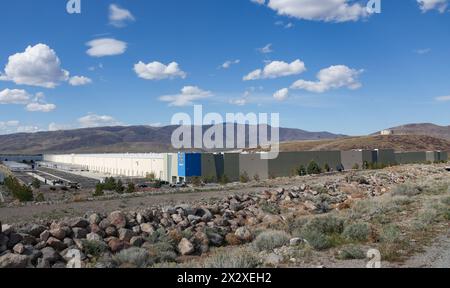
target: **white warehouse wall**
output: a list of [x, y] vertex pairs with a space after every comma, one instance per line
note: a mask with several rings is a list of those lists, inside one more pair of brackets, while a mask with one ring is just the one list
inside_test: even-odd
[[146, 177], [147, 174], [154, 173], [156, 177], [169, 182], [171, 176], [168, 172], [168, 158], [166, 154], [73, 154], [71, 155], [44, 155], [44, 161], [58, 163], [76, 165], [82, 166], [90, 171], [108, 174], [115, 176], [140, 177]]

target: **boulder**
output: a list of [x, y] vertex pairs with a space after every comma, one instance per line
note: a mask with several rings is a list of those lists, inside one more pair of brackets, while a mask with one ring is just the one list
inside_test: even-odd
[[140, 225], [141, 231], [148, 234], [153, 234], [155, 230], [154, 230], [153, 226], [149, 223], [144, 223]]
[[9, 249], [11, 249], [17, 244], [21, 242], [23, 238], [19, 233], [11, 232], [9, 235], [9, 240], [7, 245]]
[[119, 240], [127, 242], [129, 242], [134, 235], [134, 233], [130, 230], [125, 228], [121, 228], [120, 230], [119, 228]]
[[108, 243], [108, 245], [112, 253], [116, 253], [121, 251], [122, 250], [126, 249], [130, 247], [127, 243], [116, 238], [112, 238]]
[[290, 239], [290, 246], [296, 246], [300, 245], [303, 241], [303, 239], [299, 238], [294, 238]]
[[145, 243], [145, 239], [143, 237], [139, 236], [135, 236], [131, 238], [129, 242], [130, 242], [130, 245], [136, 247], [140, 247]]
[[47, 230], [46, 230], [42, 232], [39, 237], [41, 241], [42, 241], [46, 242], [50, 236], [50, 232]]
[[76, 239], [85, 239], [87, 237], [88, 231], [84, 228], [80, 228], [76, 227], [72, 229], [73, 231], [73, 237]]
[[25, 251], [25, 246], [21, 243], [17, 243], [19, 244], [16, 244], [13, 248], [14, 253], [19, 254], [23, 254]]
[[20, 233], [20, 234], [22, 238], [21, 243], [25, 245], [34, 245], [38, 242], [34, 236], [27, 234]]
[[43, 232], [47, 229], [45, 226], [41, 225], [32, 225], [27, 234], [29, 234], [36, 238], [38, 238], [41, 234]]
[[42, 258], [45, 262], [46, 261], [51, 264], [54, 263], [60, 259], [61, 257], [56, 251], [54, 248], [50, 247], [46, 247], [41, 250], [42, 254]]
[[110, 223], [109, 219], [105, 218], [106, 219], [101, 220], [99, 224], [97, 225], [101, 228], [99, 229], [106, 230], [110, 225], [111, 227], [111, 221]]
[[96, 224], [98, 225], [101, 221], [101, 217], [97, 214], [93, 213], [95, 214], [91, 214], [89, 217], [89, 223], [92, 224]]
[[27, 256], [23, 255], [8, 253], [0, 257], [0, 268], [8, 268], [12, 269], [25, 268], [28, 266], [29, 261]]
[[188, 239], [184, 238], [183, 238], [178, 245], [178, 249], [181, 255], [185, 256], [186, 255], [190, 255], [195, 251], [194, 246]]
[[103, 240], [101, 236], [99, 234], [95, 233], [89, 233], [88, 235], [87, 233], [86, 239], [90, 241], [101, 241]]
[[127, 220], [125, 214], [120, 211], [114, 211], [116, 212], [112, 212], [108, 217], [109, 222], [110, 220], [111, 225], [115, 226], [117, 229], [124, 228], [125, 228], [127, 224]]
[[66, 237], [66, 230], [62, 228], [56, 228], [49, 231], [51, 236], [57, 239], [62, 240]]
[[87, 220], [83, 218], [77, 218], [73, 220], [72, 220], [69, 225], [73, 228], [87, 228], [90, 224], [91, 223]]
[[51, 237], [47, 240], [46, 245], [53, 248], [58, 251], [61, 251], [67, 248], [67, 245], [63, 242], [60, 240], [53, 237]]
[[239, 227], [235, 232], [235, 234], [241, 241], [246, 242], [251, 242], [253, 239], [253, 235], [251, 231], [247, 228], [245, 227]]
[[10, 233], [14, 231], [13, 227], [10, 225], [6, 224], [2, 224], [1, 227], [2, 233], [8, 236]]
[[116, 228], [112, 226], [110, 226], [106, 228], [105, 231], [107, 237], [116, 237], [118, 236], [118, 232]]
[[224, 239], [220, 234], [216, 233], [208, 233], [209, 242], [214, 246], [219, 247], [223, 245]]

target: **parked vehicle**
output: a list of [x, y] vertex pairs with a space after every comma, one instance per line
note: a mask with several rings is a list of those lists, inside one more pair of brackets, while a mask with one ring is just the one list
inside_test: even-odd
[[174, 183], [170, 184], [170, 187], [173, 188], [183, 188], [187, 187], [186, 183], [184, 182], [176, 182], [178, 183]]

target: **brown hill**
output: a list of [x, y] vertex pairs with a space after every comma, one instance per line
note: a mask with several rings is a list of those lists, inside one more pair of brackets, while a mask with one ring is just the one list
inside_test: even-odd
[[397, 151], [450, 151], [450, 141], [443, 139], [421, 135], [396, 135], [384, 136], [378, 135], [380, 136], [357, 137], [318, 141], [299, 141], [282, 143], [280, 149], [287, 152], [294, 151], [313, 151], [336, 150], [371, 149], [393, 149]]
[[[395, 135], [425, 135], [437, 138], [441, 138], [443, 139], [450, 140], [450, 126], [441, 126], [429, 123], [421, 123], [417, 124], [409, 124], [391, 128], [387, 129], [393, 131]], [[379, 131], [373, 135], [379, 135], [380, 133]]]

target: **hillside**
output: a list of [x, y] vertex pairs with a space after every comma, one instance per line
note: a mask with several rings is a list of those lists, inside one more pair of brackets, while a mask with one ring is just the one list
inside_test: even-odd
[[[153, 127], [147, 126], [130, 126], [128, 127], [106, 127], [48, 132], [29, 133], [25, 133], [6, 135], [0, 135], [0, 153], [8, 154], [19, 153], [102, 153], [115, 152], [119, 153], [134, 152], [163, 152], [172, 151], [171, 140], [172, 133], [178, 126]], [[284, 142], [289, 141], [326, 139], [335, 139], [344, 136], [334, 134], [327, 132], [310, 132], [298, 129], [280, 128], [280, 140]], [[204, 126], [203, 130], [210, 128], [212, 126]], [[227, 136], [224, 130], [224, 140]], [[246, 125], [246, 132], [250, 126]], [[237, 130], [237, 124], [234, 129]]]
[[370, 149], [394, 149], [397, 151], [430, 151], [437, 150], [450, 151], [450, 141], [443, 139], [421, 135], [398, 135], [380, 136], [357, 137], [318, 141], [300, 141], [281, 143], [281, 151], [311, 151], [334, 150]]
[[[387, 129], [393, 131], [395, 135], [423, 135], [450, 140], [450, 126], [441, 126], [429, 123], [420, 123], [418, 124], [409, 124], [391, 128]], [[379, 135], [380, 133], [379, 131], [373, 135]]]

